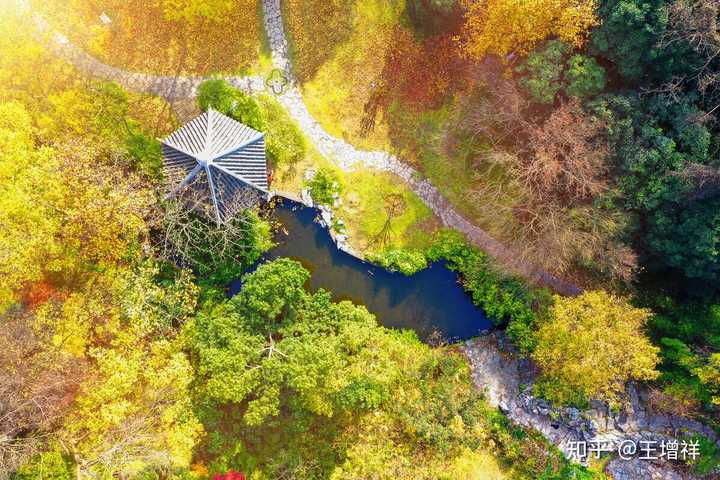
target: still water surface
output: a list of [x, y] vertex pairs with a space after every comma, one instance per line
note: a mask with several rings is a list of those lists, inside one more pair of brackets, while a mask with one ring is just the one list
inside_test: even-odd
[[[286, 201], [277, 205], [273, 215], [285, 227], [279, 231], [276, 238], [278, 245], [265, 254], [260, 263], [280, 257], [288, 257], [298, 260], [312, 273], [310, 288], [314, 291], [320, 288], [333, 292], [335, 300], [347, 299], [366, 306], [370, 312], [374, 313], [381, 324], [390, 327], [415, 330], [421, 339], [428, 340], [434, 333], [449, 341], [468, 338], [477, 335], [480, 331], [492, 328], [492, 323], [472, 302], [459, 283], [457, 274], [440, 263], [433, 264], [428, 268], [411, 276], [391, 272], [364, 262], [337, 249], [327, 231], [313, 220], [318, 216], [316, 210]], [[230, 294], [236, 293], [241, 287], [239, 280], [230, 285]]]

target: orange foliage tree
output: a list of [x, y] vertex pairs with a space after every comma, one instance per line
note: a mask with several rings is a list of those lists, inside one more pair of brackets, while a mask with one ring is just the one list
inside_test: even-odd
[[510, 54], [523, 55], [528, 53], [540, 42], [551, 36], [555, 36], [572, 45], [581, 46], [585, 40], [589, 29], [598, 22], [595, 14], [596, 4], [595, 0], [462, 0], [466, 11], [466, 22], [464, 27], [465, 51], [471, 58], [480, 59], [489, 53], [505, 57]]

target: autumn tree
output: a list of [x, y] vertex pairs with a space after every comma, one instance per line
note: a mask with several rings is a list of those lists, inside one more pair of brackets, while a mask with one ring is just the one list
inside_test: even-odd
[[34, 313], [17, 309], [3, 315], [0, 324], [0, 477], [4, 478], [32, 455], [42, 449], [46, 438], [53, 433], [71, 408], [77, 390], [87, 371], [87, 362], [77, 359], [55, 347], [52, 342], [54, 330], [38, 327]]
[[550, 197], [577, 201], [595, 197], [607, 188], [606, 176], [608, 169], [607, 161], [609, 149], [605, 136], [606, 125], [598, 118], [586, 114], [576, 101], [571, 101], [556, 108], [542, 125], [534, 125], [529, 128], [529, 147], [532, 152], [516, 170], [517, 177], [530, 192], [540, 200], [553, 201]]
[[162, 0], [160, 3], [167, 18], [174, 20], [183, 20], [190, 23], [204, 20], [216, 23], [220, 23], [225, 20], [235, 6], [233, 1], [229, 0]]
[[596, 4], [594, 0], [523, 0], [519, 1], [505, 0], [462, 0], [466, 11], [466, 21], [464, 29], [465, 42], [465, 51], [470, 57], [480, 60], [488, 54], [494, 54], [506, 58], [510, 55], [524, 55], [530, 52], [536, 45], [549, 37], [554, 36], [574, 46], [581, 46], [586, 39], [588, 30], [597, 23], [595, 12]]
[[578, 264], [590, 267], [613, 279], [627, 280], [632, 278], [636, 265], [636, 256], [623, 240], [626, 221], [616, 212], [595, 207], [595, 203], [609, 188], [609, 167], [610, 149], [606, 123], [602, 116], [587, 111], [574, 99], [563, 102], [545, 118], [531, 115], [531, 103], [510, 81], [485, 82], [490, 93], [488, 102], [471, 106], [468, 119], [472, 129], [490, 140], [495, 146], [481, 155], [482, 160], [510, 177], [512, 196], [501, 186], [479, 184], [476, 191], [485, 199], [493, 202], [495, 214], [513, 218], [515, 222], [504, 221], [507, 235], [526, 258], [551, 270], [563, 272]]
[[631, 306], [627, 301], [602, 291], [591, 291], [570, 299], [556, 296], [546, 322], [542, 324], [537, 334], [537, 345], [532, 357], [542, 369], [543, 375], [540, 385], [543, 394], [552, 400], [561, 403], [598, 398], [616, 403], [623, 392], [626, 382], [633, 380], [651, 380], [659, 376], [655, 368], [659, 361], [658, 348], [652, 345], [644, 333], [645, 325], [650, 315], [650, 311]]

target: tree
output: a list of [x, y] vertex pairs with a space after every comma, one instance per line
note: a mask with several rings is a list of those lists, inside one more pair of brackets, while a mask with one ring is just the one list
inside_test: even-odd
[[200, 108], [205, 112], [210, 106], [221, 113], [230, 117], [259, 131], [264, 131], [266, 126], [261, 110], [257, 102], [251, 97], [240, 90], [231, 86], [224, 79], [213, 79], [202, 82], [198, 88], [197, 101]]
[[598, 12], [603, 21], [593, 32], [591, 40], [591, 51], [608, 59], [616, 65], [621, 76], [627, 80], [636, 84], [642, 80], [645, 87], [661, 85], [676, 75], [692, 70], [697, 61], [688, 45], [679, 43], [667, 49], [660, 43], [667, 30], [669, 21], [666, 0], [610, 0], [601, 2]]
[[604, 90], [606, 85], [606, 76], [604, 68], [598, 64], [594, 58], [582, 55], [574, 55], [569, 60], [567, 64], [567, 69], [565, 73], [565, 82], [567, 86], [565, 90], [568, 96], [577, 98], [582, 100], [596, 96]]
[[520, 83], [537, 102], [549, 104], [553, 103], [557, 94], [562, 89], [562, 76], [565, 58], [570, 49], [569, 45], [557, 40], [550, 40], [544, 48], [533, 51], [522, 64], [515, 71], [521, 75]]
[[396, 99], [414, 110], [422, 110], [437, 107], [448, 94], [462, 89], [465, 85], [466, 74], [469, 67], [468, 63], [460, 57], [451, 35], [436, 36], [419, 41], [408, 28], [397, 27], [394, 31], [385, 59], [376, 95], [380, 95], [382, 105], [386, 110]]
[[694, 373], [698, 376], [700, 380], [712, 393], [712, 403], [720, 406], [720, 354], [714, 352], [709, 358], [706, 364], [696, 369]]
[[307, 183], [311, 196], [314, 202], [320, 205], [332, 206], [335, 202], [336, 195], [340, 194], [340, 186], [336, 173], [327, 168], [320, 168], [315, 174]]
[[453, 33], [462, 25], [462, 12], [458, 0], [409, 0], [405, 6], [405, 10], [412, 23], [414, 30], [422, 35], [426, 37], [434, 37], [449, 32]]
[[592, 291], [573, 298], [556, 297], [547, 319], [540, 327], [537, 334], [537, 347], [531, 356], [541, 368], [545, 385], [544, 393], [549, 399], [562, 403], [578, 397], [588, 399], [598, 398], [615, 402], [623, 391], [626, 383], [631, 380], [650, 380], [657, 378], [658, 348], [653, 346], [645, 336], [643, 330], [650, 315], [649, 311], [631, 306], [625, 300], [601, 291]]
[[478, 391], [471, 385], [467, 364], [457, 352], [431, 349], [410, 332], [400, 332], [382, 328], [365, 308], [346, 301], [335, 303], [328, 292], [309, 293], [303, 288], [310, 275], [300, 264], [286, 258], [261, 265], [255, 272], [244, 277], [241, 292], [231, 300], [208, 305], [188, 327], [197, 374], [195, 392], [208, 436], [208, 453], [218, 459], [211, 465], [210, 472], [241, 471], [276, 478], [282, 473], [298, 478], [412, 478], [418, 476], [440, 477], [447, 465], [468, 452], [479, 452], [484, 432], [484, 408]]
[[75, 476], [74, 468], [71, 461], [56, 446], [55, 449], [50, 450], [37, 455], [29, 462], [20, 467], [15, 473], [9, 477], [13, 480], [72, 480]]
[[550, 40], [543, 49], [539, 49], [530, 54], [522, 64], [514, 70], [521, 75], [520, 83], [537, 102], [549, 104], [554, 102], [557, 94], [561, 91], [568, 97], [572, 97], [582, 100], [595, 96], [604, 90], [606, 83], [605, 71], [593, 58], [578, 54], [570, 56], [571, 46], [557, 40]]
[[157, 244], [160, 255], [168, 261], [180, 261], [189, 267], [194, 269], [203, 280], [221, 286], [238, 277], [267, 250], [273, 245], [270, 224], [261, 218], [256, 211], [250, 210], [239, 212], [231, 219], [222, 225], [202, 213], [193, 210], [191, 201], [186, 197], [166, 203], [162, 221], [158, 226]]
[[265, 140], [268, 157], [276, 165], [292, 165], [303, 159], [307, 148], [306, 142], [301, 130], [281, 105], [268, 95], [261, 95], [253, 98], [241, 90], [233, 87], [224, 80], [220, 79], [206, 80], [199, 86], [197, 100], [199, 108], [204, 111], [211, 107], [224, 114], [259, 131], [266, 133]]
[[[43, 448], [44, 439], [53, 433], [58, 424], [71, 409], [75, 392], [87, 371], [87, 363], [81, 359], [76, 359], [54, 347], [52, 341], [55, 329], [38, 327], [34, 313], [15, 310], [3, 315], [0, 326], [0, 477], [4, 478], [11, 472]], [[19, 478], [47, 478], [41, 476], [29, 477]]]
[[144, 342], [128, 332], [121, 332], [112, 348], [96, 348], [90, 353], [96, 367], [93, 378], [84, 384], [77, 398], [75, 408], [66, 421], [62, 437], [72, 450], [78, 468], [86, 475], [97, 476], [118, 474], [127, 476], [135, 474], [149, 467], [160, 470], [189, 465], [194, 445], [203, 430], [193, 414], [187, 388], [192, 378], [192, 368], [178, 344], [164, 340]]
[[569, 101], [554, 110], [545, 122], [540, 126], [531, 127], [529, 131], [530, 147], [532, 154], [527, 156], [523, 164], [515, 167], [517, 177], [532, 194], [542, 201], [563, 200], [577, 201], [595, 197], [607, 188], [606, 176], [608, 169], [607, 161], [609, 150], [605, 134], [606, 125], [600, 118], [588, 115], [576, 101]]
[[506, 58], [510, 55], [526, 55], [539, 43], [552, 36], [557, 36], [560, 40], [577, 47], [583, 44], [590, 28], [597, 23], [595, 12], [596, 5], [594, 0], [523, 0], [519, 1], [501, 0], [489, 0], [485, 1], [463, 0], [466, 11], [466, 20], [464, 31], [466, 41], [465, 50], [470, 57], [481, 59], [488, 54], [494, 54]]
[[3, 280], [0, 290], [0, 311], [15, 299], [15, 293], [29, 282], [40, 280], [45, 275], [82, 271], [90, 265], [106, 267], [118, 264], [138, 253], [138, 248], [146, 231], [146, 218], [154, 201], [153, 196], [140, 176], [127, 170], [122, 163], [100, 162], [102, 148], [78, 142], [70, 144], [56, 144], [53, 149], [35, 146], [29, 114], [21, 105], [13, 103], [0, 105], [0, 190], [2, 194], [0, 218], [5, 227], [0, 234], [0, 250], [6, 262], [0, 269]]
[[666, 265], [682, 270], [688, 277], [704, 279], [711, 281], [717, 279], [720, 272], [720, 196], [696, 202], [684, 207], [676, 203], [671, 203], [656, 211], [649, 219], [648, 245], [656, 255], [660, 256]]
[[[596, 115], [583, 109], [575, 98], [562, 103], [542, 122], [525, 118], [528, 107], [522, 100], [501, 102], [501, 98], [518, 98], [519, 93], [499, 98], [496, 103], [474, 108], [475, 116], [469, 117], [477, 130], [493, 136], [500, 135], [506, 124], [513, 128], [513, 142], [508, 151], [497, 147], [482, 158], [510, 175], [515, 188], [522, 192], [508, 202], [502, 192], [484, 191], [486, 195], [496, 199], [495, 210], [511, 216], [517, 221], [507, 224], [508, 236], [515, 239], [516, 248], [535, 263], [563, 273], [576, 264], [584, 265], [613, 279], [626, 280], [631, 279], [635, 266], [635, 255], [625, 244], [623, 236], [627, 221], [621, 215], [611, 210], [598, 208], [593, 204], [608, 190], [610, 149], [607, 133], [607, 124], [602, 115]], [[488, 125], [488, 118], [500, 125]]]

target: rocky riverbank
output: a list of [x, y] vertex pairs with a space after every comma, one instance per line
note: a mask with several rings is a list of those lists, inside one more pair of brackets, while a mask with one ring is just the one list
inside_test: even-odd
[[[641, 441], [654, 442], [658, 445], [663, 441], [672, 441], [694, 434], [700, 434], [714, 441], [719, 440], [712, 429], [696, 421], [682, 417], [652, 412], [648, 407], [648, 390], [632, 384], [628, 386], [626, 403], [621, 410], [615, 411], [603, 402], [592, 402], [589, 410], [583, 411], [573, 408], [555, 408], [545, 400], [536, 398], [531, 394], [533, 382], [537, 375], [537, 369], [531, 361], [520, 356], [515, 348], [502, 332], [494, 332], [487, 335], [466, 341], [464, 349], [470, 363], [474, 384], [484, 392], [489, 403], [499, 408], [512, 420], [521, 425], [535, 428], [569, 457], [574, 458], [576, 442], [600, 443], [615, 451], [622, 442], [630, 441], [637, 444]], [[662, 460], [623, 460], [615, 457], [606, 467], [606, 473], [616, 480], [632, 480], [655, 479], [683, 480], [697, 478], [688, 473], [679, 465]]]

